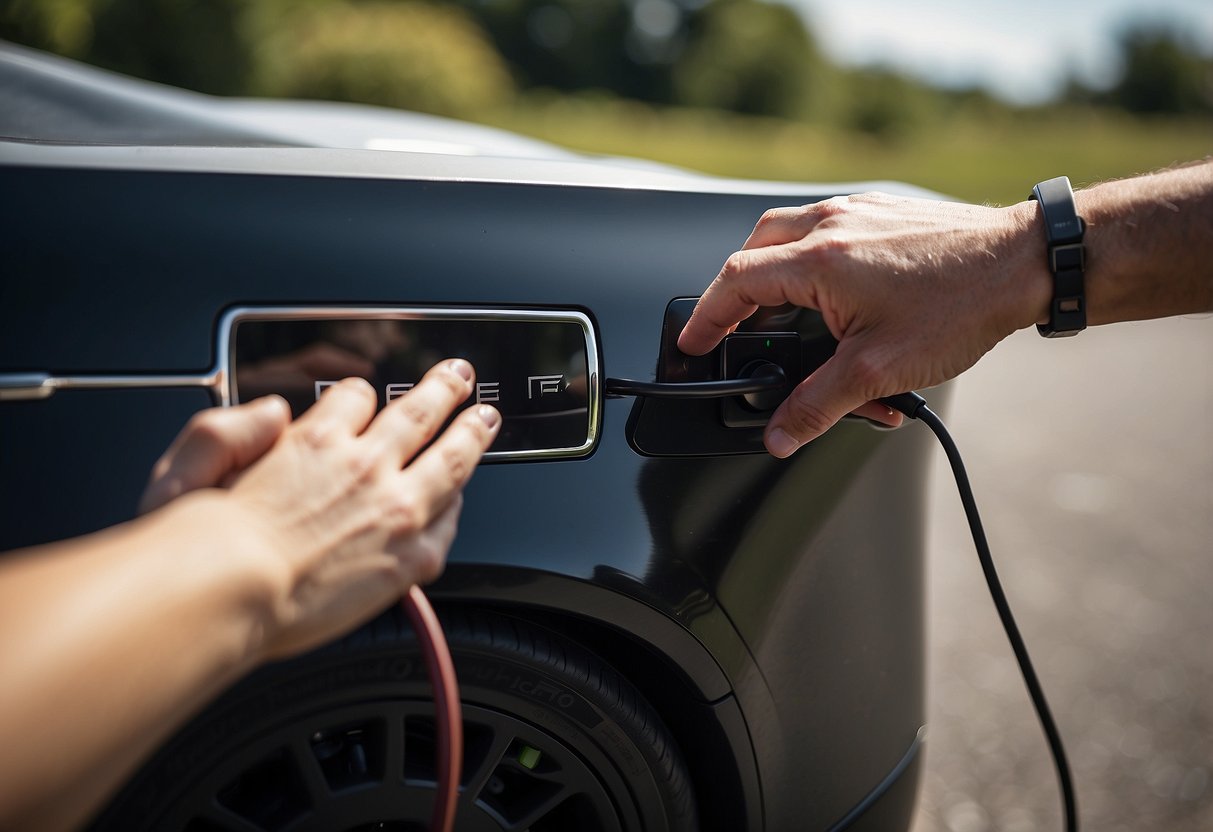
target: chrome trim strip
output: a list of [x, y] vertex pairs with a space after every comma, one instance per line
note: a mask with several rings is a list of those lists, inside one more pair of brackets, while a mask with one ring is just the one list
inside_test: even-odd
[[493, 308], [428, 307], [326, 307], [284, 306], [280, 307], [238, 307], [228, 310], [220, 320], [217, 343], [217, 372], [225, 373], [230, 382], [221, 386], [221, 403], [226, 407], [239, 398], [235, 378], [234, 355], [235, 326], [244, 321], [259, 320], [320, 320], [327, 319], [515, 321], [576, 323], [581, 327], [585, 341], [588, 377], [587, 382], [587, 403], [589, 419], [586, 442], [574, 447], [517, 451], [486, 452], [485, 458], [492, 461], [576, 458], [588, 455], [596, 446], [600, 432], [602, 404], [600, 358], [596, 337], [589, 316], [579, 311]]
[[183, 375], [111, 375], [55, 376], [45, 373], [14, 373], [0, 374], [0, 401], [47, 399], [60, 389], [153, 389], [187, 387], [197, 387], [209, 389], [217, 402], [222, 402], [224, 375], [223, 371], [213, 371], [207, 374]]
[[43, 373], [7, 373], [0, 375], [0, 401], [45, 399], [52, 395], [56, 389], [49, 374]]
[[588, 376], [587, 391], [588, 422], [586, 442], [575, 447], [518, 451], [488, 452], [484, 458], [492, 460], [559, 459], [586, 456], [595, 448], [600, 434], [602, 402], [600, 356], [592, 323], [587, 314], [572, 310], [553, 310], [440, 307], [236, 307], [225, 312], [219, 322], [216, 346], [216, 365], [209, 373], [172, 375], [90, 375], [56, 376], [46, 373], [0, 373], [0, 401], [47, 399], [58, 389], [148, 389], [194, 387], [210, 390], [215, 403], [229, 407], [239, 397], [235, 385], [233, 350], [236, 326], [243, 320], [294, 320], [347, 319], [515, 321], [576, 323], [581, 327], [585, 340]]

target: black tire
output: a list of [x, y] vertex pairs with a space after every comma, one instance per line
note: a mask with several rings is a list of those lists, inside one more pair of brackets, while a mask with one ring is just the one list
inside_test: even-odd
[[[97, 830], [167, 830], [189, 832], [412, 832], [426, 828], [434, 797], [433, 704], [415, 638], [403, 616], [393, 612], [333, 646], [253, 674], [199, 716], [153, 758], [98, 820]], [[545, 629], [501, 615], [448, 611], [441, 615], [459, 675], [465, 726], [464, 766], [456, 828], [461, 831], [602, 832], [689, 832], [698, 826], [688, 771], [670, 734], [635, 687], [591, 653]]]

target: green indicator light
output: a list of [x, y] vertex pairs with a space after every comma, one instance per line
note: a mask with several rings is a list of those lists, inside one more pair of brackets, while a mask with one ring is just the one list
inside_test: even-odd
[[533, 770], [538, 764], [542, 755], [541, 751], [528, 745], [524, 745], [522, 749], [519, 751], [517, 759], [520, 764], [526, 768]]
[[765, 340], [764, 345], [766, 348], [770, 348], [772, 346], [772, 342], [769, 338]]

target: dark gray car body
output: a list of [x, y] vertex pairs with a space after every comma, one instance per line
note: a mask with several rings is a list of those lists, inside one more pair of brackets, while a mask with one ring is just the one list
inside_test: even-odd
[[[0, 88], [12, 108], [0, 117], [0, 376], [36, 372], [58, 377], [205, 374], [215, 366], [217, 321], [234, 306], [436, 306], [582, 310], [595, 322], [602, 377], [653, 378], [667, 303], [699, 294], [764, 210], [861, 190], [917, 192], [899, 185], [788, 185], [720, 180], [625, 160], [595, 160], [472, 126], [343, 106], [220, 101], [132, 82], [6, 46]], [[607, 399], [597, 448], [586, 459], [483, 465], [468, 487], [460, 529], [445, 575], [431, 590], [436, 602], [506, 609], [567, 631], [611, 663], [651, 700], [689, 760], [705, 828], [748, 829], [905, 828], [910, 822], [923, 717], [923, 520], [928, 437], [916, 429], [888, 432], [847, 421], [785, 462], [764, 455], [642, 456], [628, 442], [629, 399]], [[0, 402], [0, 551], [83, 533], [131, 518], [150, 466], [191, 414], [215, 403], [205, 389], [148, 387], [127, 389], [63, 389], [41, 400]], [[55, 101], [40, 113], [28, 103], [35, 99]]]

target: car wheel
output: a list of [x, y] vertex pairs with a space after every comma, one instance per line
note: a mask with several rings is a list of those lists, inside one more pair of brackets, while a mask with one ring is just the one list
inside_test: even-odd
[[[188, 832], [371, 832], [419, 832], [426, 828], [435, 792], [433, 703], [414, 636], [402, 615], [390, 614], [338, 643], [301, 658], [263, 669], [233, 689], [158, 753], [104, 814], [96, 827], [105, 830], [184, 830]], [[698, 826], [689, 774], [670, 733], [633, 685], [589, 652], [548, 630], [506, 616], [449, 611], [441, 615], [459, 675], [463, 707], [465, 750], [456, 828], [465, 832], [504, 830], [604, 832], [611, 830], [693, 830]]]

